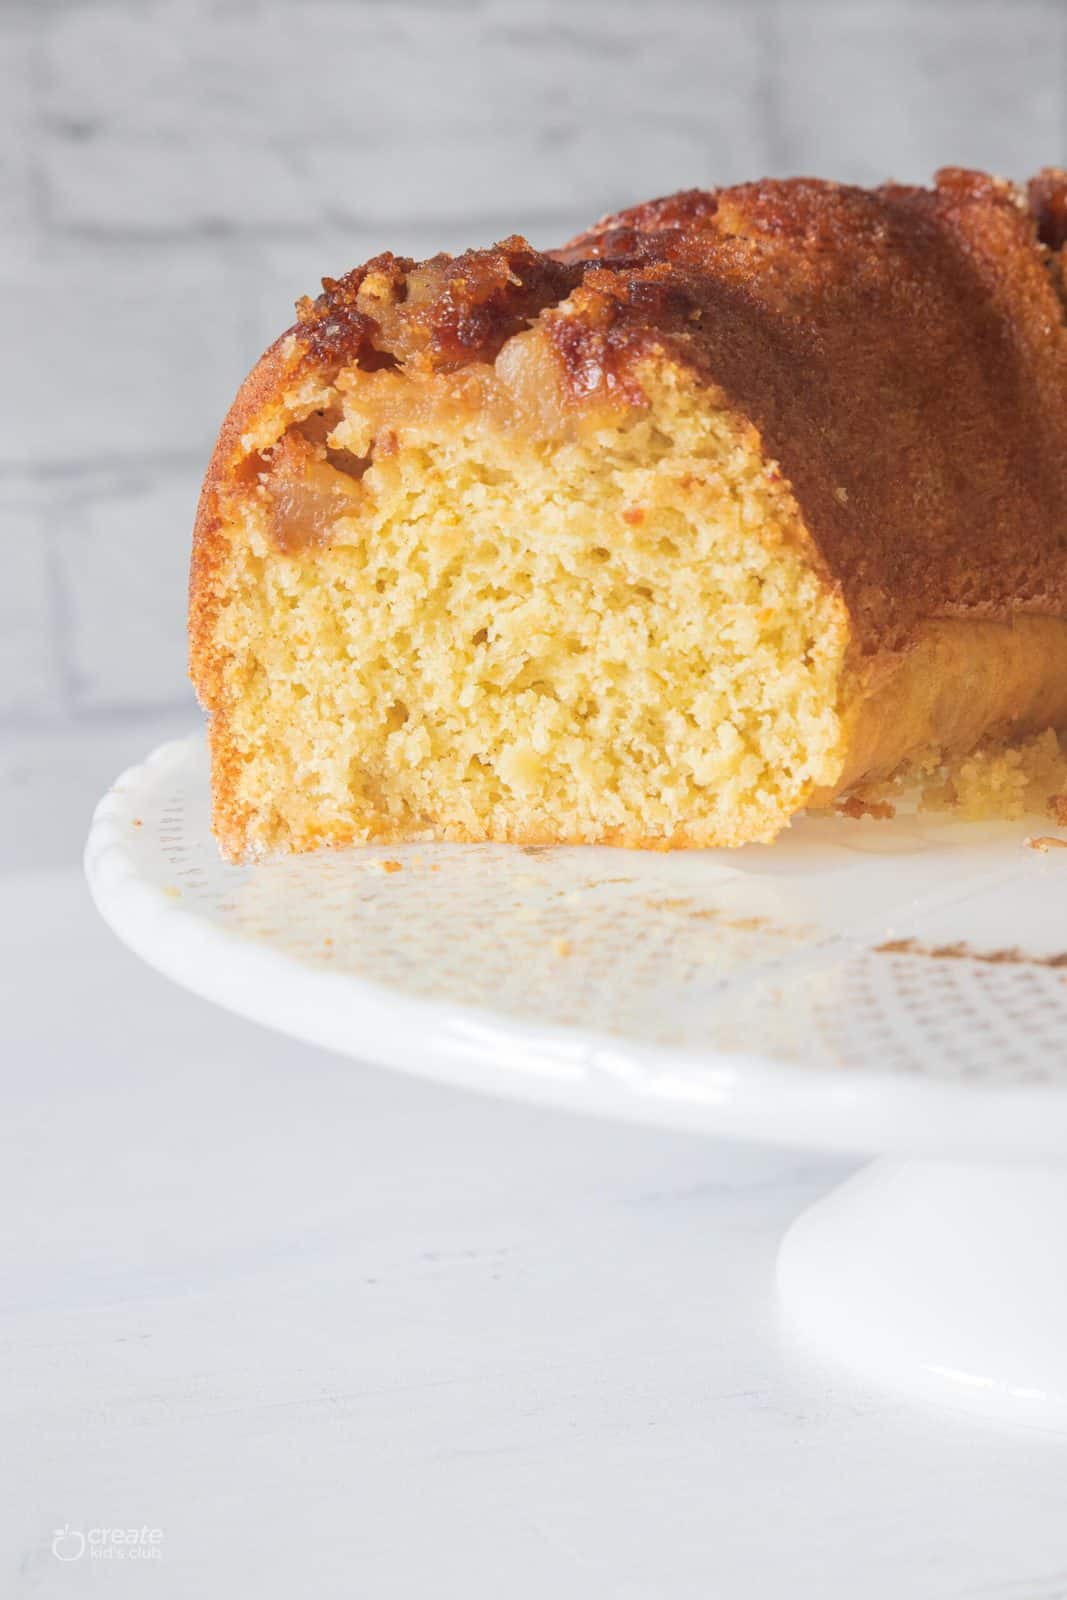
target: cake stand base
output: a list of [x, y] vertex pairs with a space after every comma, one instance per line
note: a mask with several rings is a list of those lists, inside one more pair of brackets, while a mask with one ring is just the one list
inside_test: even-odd
[[791, 1227], [781, 1246], [778, 1265], [779, 1291], [788, 1321], [804, 1342], [866, 1377], [912, 1396], [996, 1420], [1067, 1433], [1067, 1170], [882, 1159], [872, 1164], [804, 1213]]

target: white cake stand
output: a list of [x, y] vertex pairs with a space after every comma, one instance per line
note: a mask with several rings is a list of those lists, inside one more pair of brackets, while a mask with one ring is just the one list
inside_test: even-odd
[[1052, 831], [1047, 824], [965, 824], [913, 815], [886, 822], [810, 816], [774, 844], [737, 852], [631, 853], [611, 850], [441, 846], [363, 848], [238, 868], [222, 864], [209, 831], [207, 756], [200, 737], [166, 745], [120, 779], [96, 810], [85, 862], [98, 909], [129, 947], [181, 985], [258, 1021], [353, 1056], [491, 1092], [644, 1122], [838, 1149], [888, 1153], [801, 1217], [783, 1240], [779, 1285], [790, 1325], [814, 1347], [895, 1388], [999, 1419], [1067, 1431], [1067, 850], [1027, 848], [1027, 833]]

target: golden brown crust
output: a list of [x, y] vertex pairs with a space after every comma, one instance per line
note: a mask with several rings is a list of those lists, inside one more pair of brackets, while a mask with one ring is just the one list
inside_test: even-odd
[[241, 437], [268, 409], [279, 405], [281, 390], [297, 363], [291, 334], [285, 334], [268, 349], [244, 381], [224, 421], [203, 482], [195, 521], [189, 587], [189, 633], [191, 674], [204, 702], [212, 705], [218, 699], [212, 638], [216, 609], [214, 602], [214, 575], [225, 553], [221, 499], [234, 485], [241, 462], [248, 456]]
[[831, 792], [817, 794], [811, 803], [822, 804], [853, 785], [889, 778], [904, 762], [936, 752], [947, 758], [967, 754], [984, 738], [1014, 742], [1053, 726], [1067, 726], [1067, 619], [1022, 615], [1009, 624], [997, 621], [944, 619], [920, 623], [909, 649], [896, 655], [881, 652], [862, 665], [862, 681], [846, 715], [845, 761]]
[[1057, 615], [1067, 611], [1067, 324], [1047, 274], [1033, 219], [1016, 189], [984, 175], [949, 169], [931, 191], [893, 186], [870, 192], [812, 180], [769, 181], [708, 194], [690, 192], [609, 218], [566, 248], [567, 260], [593, 256], [608, 270], [584, 278], [620, 306], [607, 332], [583, 337], [617, 363], [619, 346], [647, 340], [650, 325], [753, 420], [791, 483], [806, 525], [844, 592], [857, 633], [867, 648], [903, 642], [916, 621], [927, 616], [1007, 617], [1022, 610]]
[[239, 480], [241, 467], [248, 455], [242, 437], [265, 413], [280, 407], [280, 396], [303, 354], [287, 332], [266, 351], [244, 381], [224, 421], [204, 479], [195, 520], [190, 571], [188, 625], [190, 675], [200, 702], [210, 715], [209, 730], [212, 763], [213, 823], [221, 846], [231, 857], [241, 852], [245, 821], [236, 802], [237, 780], [234, 749], [228, 737], [225, 692], [225, 657], [214, 642], [219, 606], [217, 576], [225, 563], [226, 547], [223, 500]]

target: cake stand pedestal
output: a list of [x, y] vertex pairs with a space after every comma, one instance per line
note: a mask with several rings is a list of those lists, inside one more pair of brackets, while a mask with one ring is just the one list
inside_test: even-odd
[[789, 1325], [811, 1347], [896, 1390], [995, 1419], [1067, 1432], [1067, 1172], [1050, 1169], [880, 1158], [802, 1214], [785, 1235], [778, 1261], [778, 1285]]
[[998, 1420], [1067, 1432], [1067, 850], [1033, 850], [1026, 837], [1047, 824], [966, 824], [911, 814], [884, 823], [820, 815], [803, 819], [771, 847], [658, 855], [605, 850], [416, 845], [332, 852], [238, 868], [221, 863], [210, 833], [207, 752], [199, 736], [163, 747], [119, 779], [97, 809], [85, 855], [88, 880], [100, 912], [132, 950], [185, 987], [258, 1021], [349, 1055], [451, 1083], [605, 1116], [742, 1137], [887, 1154], [803, 1215], [785, 1235], [778, 1278], [788, 1328], [814, 1349], [897, 1391]]

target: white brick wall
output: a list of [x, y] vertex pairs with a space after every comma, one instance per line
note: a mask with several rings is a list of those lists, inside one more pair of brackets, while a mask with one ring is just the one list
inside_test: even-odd
[[[784, 149], [802, 151], [811, 170], [874, 184], [892, 176], [904, 181], [926, 181], [934, 164], [972, 166], [1020, 178], [1067, 157], [1067, 67], [1063, 0], [944, 0], [869, 0], [847, 7], [834, 0], [814, 0], [782, 10], [775, 71]], [[813, 84], [830, 90], [818, 115], [812, 114]], [[832, 78], [826, 73], [828, 49], [832, 51]]]
[[79, 711], [149, 708], [174, 698], [176, 663], [180, 671], [184, 655], [188, 535], [195, 513], [200, 462], [171, 465], [149, 461], [143, 464], [87, 474], [69, 483], [58, 503], [54, 541], [59, 552], [65, 625], [65, 662], [72, 700]]
[[1015, 174], [1067, 157], [1067, 6], [1056, 0], [530, 0], [0, 0], [0, 282], [6, 313], [5, 390], [13, 402], [0, 435], [0, 508], [9, 552], [0, 599], [0, 727], [114, 725], [115, 715], [185, 704], [182, 616], [189, 528], [202, 466], [229, 396], [259, 351], [289, 320], [293, 298], [386, 245], [416, 255], [525, 230], [540, 244], [559, 239], [607, 208], [680, 186], [801, 170], [861, 180], [922, 178], [942, 162], [968, 162]]
[[202, 448], [212, 435], [250, 350], [244, 301], [250, 291], [235, 263], [210, 240], [179, 236], [162, 248], [137, 243], [80, 239], [56, 229], [44, 250], [27, 262], [0, 263], [0, 295], [13, 314], [3, 364], [5, 382], [20, 399], [12, 424], [0, 431], [0, 464], [6, 467], [28, 466], [45, 477], [56, 462], [93, 465], [103, 457], [150, 459]]
[[29, 719], [48, 714], [62, 698], [61, 668], [57, 647], [58, 626], [53, 611], [52, 556], [48, 541], [45, 506], [36, 486], [20, 482], [0, 482], [0, 521], [4, 530], [4, 580], [0, 590], [0, 719], [20, 717]]

